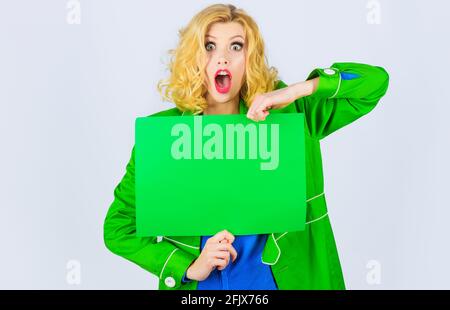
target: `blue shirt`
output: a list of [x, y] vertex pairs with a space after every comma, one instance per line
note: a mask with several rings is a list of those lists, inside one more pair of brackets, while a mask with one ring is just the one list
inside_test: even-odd
[[[207, 279], [198, 282], [197, 290], [245, 290], [243, 289], [256, 290], [260, 289], [269, 290], [276, 290], [278, 289], [271, 270], [270, 266], [262, 263], [262, 254], [268, 235], [266, 234], [260, 234], [256, 235], [248, 235], [236, 236], [232, 245], [236, 250], [238, 254], [237, 258], [233, 263], [230, 255], [230, 261], [226, 268], [220, 271], [216, 269], [212, 271]], [[211, 236], [202, 236], [201, 241], [201, 250], [203, 249], [206, 242]], [[190, 281], [183, 277], [183, 282]]]

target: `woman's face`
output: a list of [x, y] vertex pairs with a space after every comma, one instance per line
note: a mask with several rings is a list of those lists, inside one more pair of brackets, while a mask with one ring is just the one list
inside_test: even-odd
[[216, 23], [211, 26], [205, 38], [205, 47], [207, 55], [207, 65], [206, 69], [208, 93], [207, 98], [209, 102], [225, 103], [230, 101], [239, 95], [240, 90], [243, 84], [246, 64], [246, 56], [245, 35], [243, 26], [236, 22], [230, 22], [228, 23]]

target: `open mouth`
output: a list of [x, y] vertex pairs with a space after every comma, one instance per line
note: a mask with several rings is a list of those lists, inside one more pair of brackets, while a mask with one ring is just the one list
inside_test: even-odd
[[218, 70], [215, 75], [215, 86], [217, 91], [222, 94], [228, 93], [231, 88], [231, 78], [232, 80], [231, 74], [228, 70], [224, 69], [225, 70]]

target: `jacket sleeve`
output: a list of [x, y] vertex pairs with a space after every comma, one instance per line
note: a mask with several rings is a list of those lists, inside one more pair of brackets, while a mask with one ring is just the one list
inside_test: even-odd
[[135, 149], [133, 146], [131, 158], [126, 168], [126, 173], [114, 191], [114, 199], [109, 209], [104, 222], [104, 241], [107, 248], [114, 253], [138, 265], [163, 280], [168, 289], [180, 289], [183, 284], [181, 281], [184, 274], [190, 265], [196, 258], [195, 256], [165, 240], [158, 242], [156, 237], [136, 237], [136, 230], [135, 201]]
[[319, 77], [319, 82], [317, 88], [312, 95], [297, 99], [295, 103], [299, 112], [304, 113], [308, 128], [312, 137], [321, 139], [370, 112], [387, 91], [389, 82], [389, 76], [385, 69], [381, 67], [364, 64], [354, 63], [335, 63], [329, 68], [317, 68], [308, 76], [307, 80]]

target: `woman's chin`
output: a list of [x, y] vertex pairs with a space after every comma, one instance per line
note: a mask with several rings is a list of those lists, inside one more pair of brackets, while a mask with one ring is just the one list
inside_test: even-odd
[[237, 95], [233, 95], [233, 93], [231, 90], [226, 93], [221, 93], [214, 89], [212, 94], [211, 92], [210, 95], [210, 96], [215, 102], [220, 103], [224, 103], [228, 102]]

